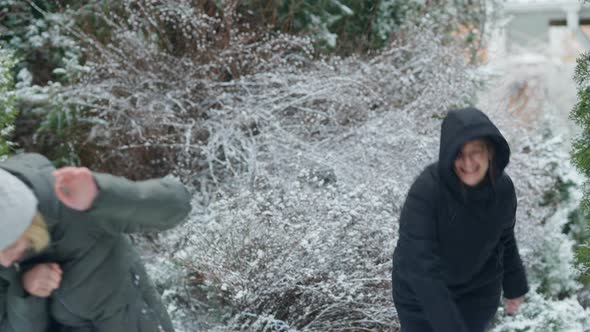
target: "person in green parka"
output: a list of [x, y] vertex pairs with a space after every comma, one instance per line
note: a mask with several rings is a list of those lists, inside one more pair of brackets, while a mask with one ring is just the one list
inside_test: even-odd
[[130, 233], [167, 230], [183, 222], [191, 210], [190, 195], [180, 182], [167, 178], [135, 182], [111, 175], [92, 172], [86, 168], [68, 167], [56, 170], [46, 158], [38, 154], [27, 153], [11, 157], [0, 163], [0, 277], [0, 332], [173, 332], [173, 326], [157, 292], [150, 280], [138, 255], [126, 234]]

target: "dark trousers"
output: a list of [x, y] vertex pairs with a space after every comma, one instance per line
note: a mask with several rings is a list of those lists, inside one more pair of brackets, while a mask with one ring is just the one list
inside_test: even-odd
[[[470, 332], [485, 332], [496, 314], [500, 302], [501, 280], [497, 280], [476, 289], [455, 299], [455, 302], [465, 324]], [[427, 319], [418, 301], [413, 297], [414, 293], [411, 289], [408, 283], [396, 277], [393, 286], [393, 299], [398, 315], [401, 327], [401, 332], [431, 332], [435, 330]], [[441, 312], [444, 312], [445, 308], [440, 308]]]
[[[424, 317], [424, 315], [420, 308], [410, 306], [403, 304], [401, 305], [396, 303], [395, 305], [398, 313], [398, 317], [401, 327], [401, 332], [432, 332], [434, 331], [429, 322]], [[482, 332], [486, 331], [495, 315], [497, 310], [497, 306], [469, 308], [459, 306], [459, 310], [463, 315], [465, 324], [470, 332]]]

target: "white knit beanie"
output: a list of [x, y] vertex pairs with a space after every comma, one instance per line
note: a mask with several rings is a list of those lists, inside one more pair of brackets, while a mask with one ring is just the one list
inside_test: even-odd
[[3, 250], [18, 240], [31, 223], [37, 211], [38, 200], [32, 191], [26, 184], [10, 173], [0, 168], [0, 250]]

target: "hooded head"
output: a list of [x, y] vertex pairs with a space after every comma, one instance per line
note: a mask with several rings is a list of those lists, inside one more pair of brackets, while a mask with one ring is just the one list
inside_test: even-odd
[[31, 224], [37, 212], [38, 201], [31, 189], [19, 179], [7, 171], [0, 169], [0, 226], [2, 229], [0, 232], [0, 250], [3, 250], [10, 246], [20, 239], [23, 234]]
[[488, 176], [493, 184], [502, 174], [509, 162], [510, 154], [510, 149], [507, 142], [498, 129], [483, 112], [475, 108], [467, 108], [450, 111], [442, 123], [439, 156], [439, 173], [444, 182], [454, 192], [459, 193], [463, 184], [457, 175], [455, 168], [455, 161], [466, 143], [479, 139], [489, 142], [493, 145], [493, 158], [486, 176]]

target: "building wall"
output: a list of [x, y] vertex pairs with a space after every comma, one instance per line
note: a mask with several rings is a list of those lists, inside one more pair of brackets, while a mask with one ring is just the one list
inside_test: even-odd
[[551, 20], [566, 20], [566, 13], [563, 11], [554, 11], [550, 12], [540, 12], [518, 13], [509, 14], [511, 19], [506, 28], [506, 50], [510, 53], [518, 52], [521, 48], [532, 49], [541, 48], [549, 43], [549, 24]]

